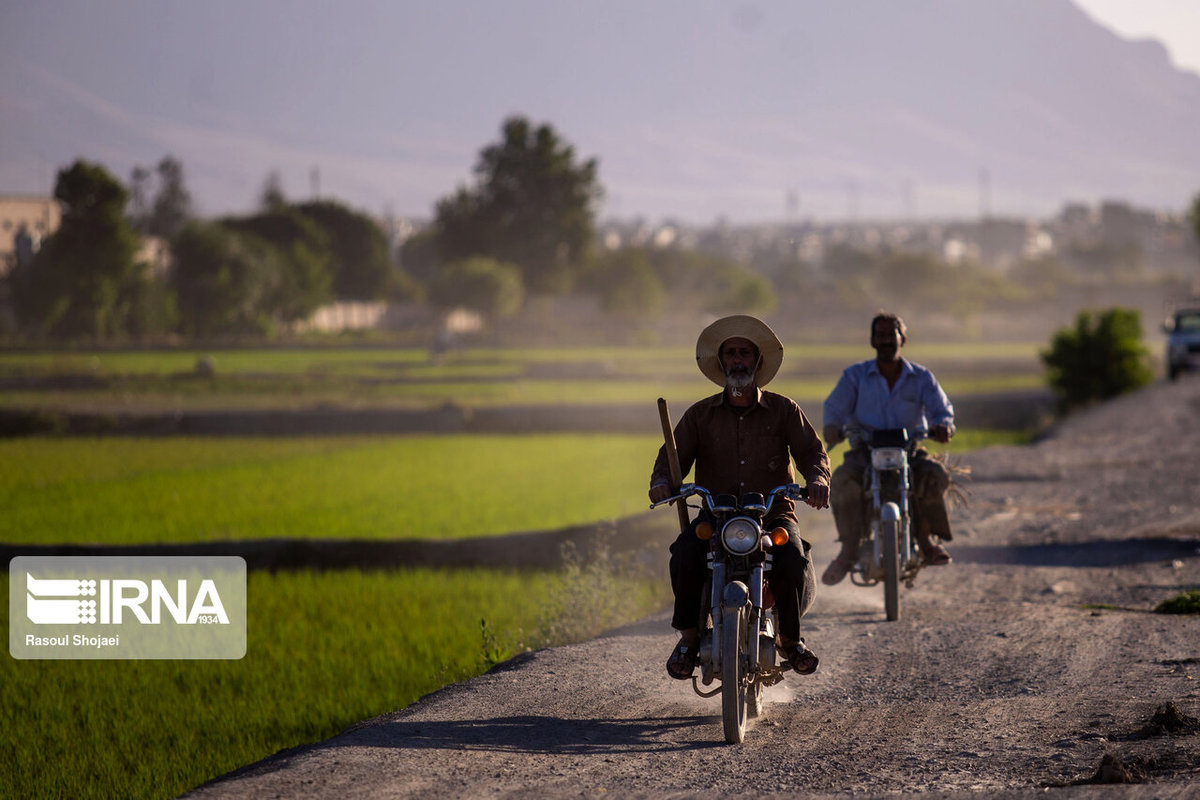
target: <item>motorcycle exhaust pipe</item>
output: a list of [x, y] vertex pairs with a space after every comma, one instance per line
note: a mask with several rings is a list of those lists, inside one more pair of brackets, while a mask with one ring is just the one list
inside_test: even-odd
[[759, 643], [758, 662], [760, 670], [766, 671], [772, 668], [776, 665], [776, 644], [773, 636], [764, 635], [758, 637]]

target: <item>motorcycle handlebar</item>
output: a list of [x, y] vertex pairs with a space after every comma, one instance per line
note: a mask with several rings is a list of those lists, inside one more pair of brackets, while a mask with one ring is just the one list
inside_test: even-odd
[[[712, 494], [706, 489], [696, 484], [683, 484], [676, 495], [651, 504], [650, 509], [679, 500], [683, 500], [689, 497], [699, 495], [709, 510], [713, 508]], [[793, 483], [776, 487], [767, 496], [766, 505], [769, 509], [776, 498], [781, 495], [794, 499], [803, 500], [808, 498], [808, 487]]]
[[[869, 446], [873, 444], [872, 440], [877, 429], [874, 429], [858, 426], [847, 425], [840, 428], [843, 436], [846, 440], [852, 440], [857, 436], [860, 442]], [[906, 431], [907, 440], [904, 446], [909, 447], [917, 445], [924, 439], [930, 436], [929, 430], [909, 436]]]

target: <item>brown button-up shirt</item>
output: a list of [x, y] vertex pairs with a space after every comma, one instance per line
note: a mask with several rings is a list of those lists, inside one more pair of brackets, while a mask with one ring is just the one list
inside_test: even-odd
[[[727, 403], [723, 392], [697, 402], [686, 411], [675, 427], [674, 434], [682, 475], [686, 476], [695, 465], [694, 482], [716, 494], [732, 494], [739, 497], [748, 492], [758, 492], [765, 496], [775, 487], [795, 482], [793, 464], [806, 483], [830, 483], [830, 461], [817, 433], [799, 406], [789, 397], [758, 389], [758, 402], [746, 408], [736, 408]], [[671, 483], [665, 444], [659, 451], [651, 478], [651, 485]], [[767, 519], [785, 515], [794, 517], [794, 505], [788, 498], [779, 498], [769, 511]]]

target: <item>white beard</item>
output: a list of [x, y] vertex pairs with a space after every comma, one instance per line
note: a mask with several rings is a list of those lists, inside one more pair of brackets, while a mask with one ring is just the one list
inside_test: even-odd
[[754, 383], [754, 375], [748, 372], [736, 374], [726, 371], [727, 386], [734, 392], [734, 396], [740, 396], [740, 391], [751, 387]]

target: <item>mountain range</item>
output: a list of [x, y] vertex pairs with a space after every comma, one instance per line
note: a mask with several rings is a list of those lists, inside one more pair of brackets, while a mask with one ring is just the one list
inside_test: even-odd
[[1200, 190], [1200, 75], [1174, 67], [1161, 43], [1121, 39], [1067, 0], [800, 0], [784, 3], [681, 0], [582, 2], [551, 0], [292, 3], [285, 0], [168, 4], [139, 0], [102, 7], [74, 0], [60, 4], [17, 3], [0, 13], [0, 64], [9, 79], [0, 88], [0, 192], [50, 190], [45, 174], [80, 156], [102, 162], [121, 177], [170, 153], [181, 160], [201, 212], [224, 213], [252, 206], [269, 171], [278, 171], [289, 196], [320, 193], [368, 210], [428, 217], [436, 201], [470, 179], [479, 150], [498, 139], [503, 118], [516, 113], [552, 125], [581, 157], [597, 157], [606, 215], [709, 223], [717, 219], [956, 217], [1053, 214], [1064, 202], [1124, 201], [1145, 208], [1182, 211]]

